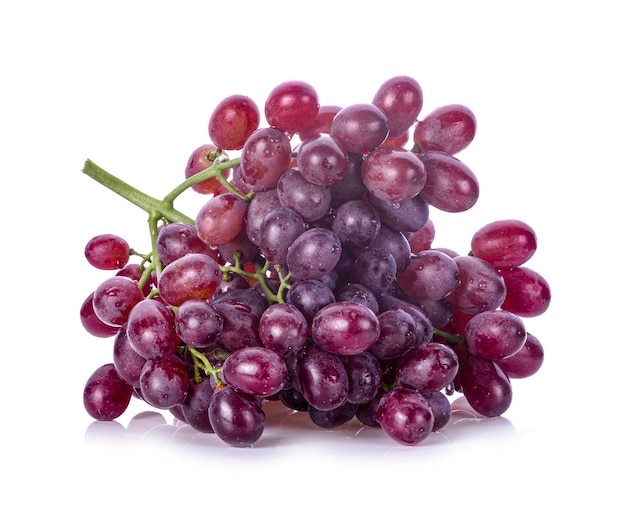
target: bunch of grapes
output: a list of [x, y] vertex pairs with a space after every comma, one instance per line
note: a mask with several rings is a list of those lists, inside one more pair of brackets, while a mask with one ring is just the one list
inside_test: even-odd
[[[370, 102], [345, 106], [321, 105], [314, 87], [303, 81], [287, 81], [274, 88], [266, 98], [263, 115], [255, 102], [245, 95], [229, 95], [214, 108], [208, 124], [209, 142], [191, 152], [180, 184], [161, 201], [140, 192], [88, 160], [82, 172], [148, 211], [152, 250], [142, 255], [116, 234], [97, 235], [86, 244], [85, 255], [91, 265], [111, 273], [81, 304], [81, 324], [93, 335], [112, 338], [112, 361], [96, 369], [86, 382], [83, 397], [85, 409], [96, 420], [113, 420], [122, 415], [134, 397], [234, 446], [249, 447], [261, 437], [265, 424], [264, 406], [270, 400], [307, 415], [320, 428], [336, 428], [355, 418], [368, 427], [378, 427], [400, 443], [414, 445], [449, 423], [454, 395], [461, 393], [479, 416], [499, 416], [509, 408], [512, 398], [511, 378], [528, 378], [540, 369], [544, 353], [540, 341], [526, 330], [526, 319], [545, 313], [551, 300], [550, 287], [540, 274], [524, 265], [537, 250], [537, 236], [527, 223], [514, 219], [496, 220], [475, 231], [466, 254], [432, 246], [436, 234], [429, 207], [452, 213], [468, 211], [478, 200], [479, 184], [472, 170], [456, 156], [473, 141], [477, 123], [471, 110], [459, 104], [443, 105], [422, 118], [423, 93], [416, 79], [399, 75], [382, 83]], [[207, 198], [193, 219], [174, 208], [174, 199], [188, 188]]]

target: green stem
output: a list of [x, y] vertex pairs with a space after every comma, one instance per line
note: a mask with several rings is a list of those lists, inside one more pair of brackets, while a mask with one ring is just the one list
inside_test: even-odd
[[434, 327], [433, 333], [440, 336], [448, 341], [448, 342], [456, 344], [465, 344], [464, 339], [462, 336], [443, 331]]
[[163, 218], [171, 222], [181, 222], [189, 224], [194, 224], [194, 220], [174, 208], [171, 200], [158, 200], [146, 194], [106, 171], [90, 160], [86, 160], [82, 172], [132, 203], [146, 211], [152, 220], [153, 217], [157, 219]]
[[192, 357], [195, 371], [202, 370], [206, 376], [211, 376], [215, 379], [216, 386], [220, 387], [223, 383], [218, 374], [223, 370], [220, 368], [215, 368], [208, 359], [205, 354], [202, 353], [193, 347], [187, 347]]

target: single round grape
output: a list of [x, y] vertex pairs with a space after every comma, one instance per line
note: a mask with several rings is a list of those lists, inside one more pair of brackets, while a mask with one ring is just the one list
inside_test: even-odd
[[217, 341], [220, 346], [229, 351], [234, 351], [245, 347], [262, 346], [258, 330], [260, 315], [254, 311], [250, 305], [234, 300], [222, 300], [220, 299], [212, 303], [223, 319], [223, 326]]
[[419, 195], [430, 205], [445, 212], [456, 213], [467, 211], [475, 205], [479, 197], [479, 184], [475, 175], [467, 165], [452, 155], [441, 151], [429, 151], [420, 156], [426, 173], [426, 181]]
[[[418, 306], [407, 301], [402, 300], [392, 295], [383, 295], [378, 298], [379, 306], [381, 314], [393, 309], [402, 309], [412, 317], [415, 324], [415, 345], [416, 347], [432, 341], [433, 333], [433, 327], [432, 323]], [[381, 315], [379, 313], [379, 320]]]
[[195, 226], [190, 224], [179, 222], [175, 222], [164, 226], [158, 232], [156, 243], [156, 249], [161, 261], [164, 266], [189, 253], [203, 253], [213, 256], [211, 248], [203, 241], [199, 237]]
[[321, 308], [313, 319], [311, 326], [311, 335], [314, 341], [320, 348], [333, 353], [345, 355], [357, 354], [366, 350], [377, 341], [380, 333], [380, 326], [377, 316], [367, 307], [357, 302], [343, 301], [338, 301]]
[[[214, 165], [215, 161], [218, 157], [221, 159], [227, 159], [228, 155], [213, 144], [209, 143], [200, 146], [193, 151], [189, 157], [184, 171], [186, 179], [190, 178], [195, 175]], [[222, 185], [217, 177], [212, 177], [191, 185], [191, 189], [200, 194], [216, 194], [222, 187]], [[222, 172], [227, 180], [232, 173], [232, 168]]]
[[288, 377], [288, 369], [281, 355], [274, 351], [263, 347], [246, 347], [231, 352], [223, 364], [222, 371], [224, 382], [242, 392], [257, 397], [267, 397], [278, 393], [283, 387]]
[[347, 372], [339, 356], [324, 350], [316, 346], [308, 346], [302, 357], [297, 360], [297, 372], [298, 384], [304, 397], [309, 404], [320, 410], [331, 410], [339, 407], [346, 401], [349, 390], [349, 382]]
[[410, 445], [415, 445], [425, 440], [432, 431], [434, 426], [434, 416], [431, 408], [426, 399], [416, 391], [405, 387], [395, 387], [384, 394], [380, 400], [376, 414], [376, 419], [380, 424], [383, 430], [393, 439], [403, 444]]
[[104, 323], [110, 326], [120, 326], [127, 321], [131, 308], [145, 298], [142, 290], [137, 282], [127, 277], [119, 276], [115, 276], [103, 281], [96, 289], [93, 296], [93, 307], [95, 315]]
[[135, 352], [128, 339], [127, 332], [127, 325], [126, 323], [119, 328], [118, 332], [113, 341], [113, 353], [112, 355], [113, 363], [118, 374], [125, 382], [135, 388], [139, 387], [139, 380], [141, 372], [147, 359]]
[[439, 391], [429, 394], [425, 394], [424, 396], [432, 410], [434, 419], [434, 422], [432, 432], [437, 431], [445, 427], [448, 423], [451, 417], [451, 403], [444, 393]]
[[147, 359], [159, 359], [173, 354], [180, 342], [180, 338], [176, 332], [174, 324], [174, 313], [171, 307], [155, 299], [144, 299], [132, 308], [127, 321], [127, 336], [132, 347], [138, 354]]
[[356, 200], [349, 200], [339, 206], [336, 210], [332, 225], [332, 230], [339, 237], [343, 244], [350, 246], [363, 247], [367, 246], [377, 235], [381, 226], [380, 219], [377, 212], [370, 203], [362, 199]]
[[537, 272], [525, 266], [518, 267], [500, 271], [506, 286], [506, 296], [500, 308], [516, 314], [521, 317], [534, 317], [542, 314], [548, 309], [551, 299], [551, 289], [546, 279]]
[[382, 223], [380, 228], [372, 240], [368, 244], [368, 248], [382, 248], [391, 253], [395, 260], [397, 272], [400, 272], [407, 267], [411, 258], [411, 253], [410, 246], [406, 237], [402, 232], [393, 229]]
[[289, 166], [291, 161], [291, 146], [288, 136], [282, 131], [273, 127], [258, 128], [247, 140], [241, 152], [240, 173], [242, 181], [252, 190], [259, 191], [276, 188], [280, 177]]
[[360, 405], [372, 400], [378, 393], [382, 384], [382, 370], [379, 360], [370, 352], [364, 351], [357, 354], [340, 356], [346, 369], [348, 375], [349, 389], [346, 401], [349, 403]]
[[284, 389], [280, 391], [278, 395], [281, 402], [288, 408], [292, 410], [301, 411], [308, 411], [309, 405], [306, 400], [298, 390], [292, 387]]
[[103, 322], [95, 313], [93, 305], [94, 292], [91, 292], [83, 302], [81, 305], [79, 315], [80, 321], [86, 331], [93, 336], [104, 338], [113, 336], [117, 334], [119, 327], [110, 325]]
[[453, 382], [458, 372], [459, 366], [459, 360], [453, 349], [447, 345], [435, 342], [431, 342], [410, 350], [400, 358], [396, 368], [396, 375], [397, 381], [400, 386], [411, 388], [423, 394], [428, 394], [442, 390]]
[[537, 238], [533, 229], [527, 224], [519, 220], [507, 219], [494, 221], [480, 228], [473, 236], [471, 242], [472, 255], [485, 260], [498, 269], [507, 269], [519, 266], [529, 260], [534, 254], [537, 248]]
[[506, 296], [506, 287], [501, 274], [488, 262], [475, 256], [459, 256], [453, 258], [459, 269], [459, 286], [445, 298], [448, 302], [466, 314], [474, 314], [499, 308]]
[[248, 205], [243, 199], [229, 192], [211, 198], [198, 211], [195, 222], [196, 230], [198, 237], [207, 244], [211, 246], [218, 246], [228, 242], [235, 238], [244, 227], [244, 223]]
[[88, 414], [93, 418], [99, 421], [110, 421], [116, 419], [123, 414], [129, 405], [133, 390], [119, 375], [112, 362], [99, 367], [91, 374], [87, 380], [83, 390], [83, 404]]
[[305, 231], [294, 240], [288, 250], [286, 257], [286, 262], [289, 272], [297, 279], [319, 279], [333, 270], [339, 260], [342, 249], [341, 241], [335, 233], [328, 229], [320, 227], [314, 227]]
[[321, 308], [337, 300], [332, 289], [328, 286], [318, 279], [305, 279], [294, 281], [286, 296], [286, 302], [293, 304], [305, 317], [306, 321], [310, 324], [317, 313]]
[[299, 352], [303, 349], [307, 341], [309, 334], [309, 328], [305, 315], [294, 305], [286, 302], [273, 304], [267, 308], [260, 318], [259, 325], [259, 336], [264, 346], [282, 356]]
[[223, 319], [219, 312], [206, 300], [195, 300], [191, 299], [184, 302], [179, 306], [174, 319], [174, 326], [181, 340], [187, 345], [201, 349], [209, 347], [214, 347], [219, 336], [223, 328]]
[[465, 343], [469, 352], [484, 359], [499, 360], [517, 353], [523, 346], [526, 340], [526, 333], [525, 326], [521, 318], [508, 311], [497, 309], [482, 312], [472, 317], [467, 323], [464, 330]]
[[373, 428], [380, 428], [380, 424], [376, 420], [376, 413], [378, 409], [379, 402], [385, 392], [381, 387], [376, 395], [370, 401], [360, 404], [355, 415], [358, 421], [366, 426]]
[[292, 244], [307, 228], [302, 216], [292, 208], [280, 206], [270, 211], [264, 218], [258, 233], [260, 253], [273, 265], [286, 265], [288, 252], [289, 248]]
[[256, 104], [251, 98], [239, 94], [235, 94], [227, 97], [218, 103], [214, 109], [209, 120], [208, 131], [212, 142], [221, 149], [228, 150], [238, 150], [242, 148], [250, 135], [258, 128], [260, 121], [260, 114], [259, 109]]
[[365, 103], [357, 103], [342, 108], [335, 116], [331, 124], [330, 135], [339, 141], [344, 149], [350, 153], [368, 153], [382, 144], [389, 134], [389, 124], [385, 112], [373, 104]]
[[302, 128], [298, 131], [298, 135], [301, 141], [303, 141], [309, 138], [316, 136], [321, 133], [330, 134], [330, 130], [332, 122], [336, 114], [340, 111], [341, 107], [334, 105], [321, 105], [318, 110], [317, 114], [313, 120], [306, 127]]
[[395, 259], [390, 252], [382, 248], [367, 248], [356, 257], [350, 279], [352, 281], [363, 285], [370, 289], [377, 296], [383, 294], [392, 284], [396, 278], [397, 270]]
[[346, 173], [349, 160], [347, 151], [343, 149], [339, 143], [330, 134], [319, 134], [302, 142], [298, 150], [297, 163], [297, 167], [305, 179], [312, 183], [325, 186], [329, 186], [338, 182], [343, 178]]
[[215, 293], [221, 282], [221, 272], [218, 264], [213, 258], [205, 254], [197, 253], [190, 253], [168, 264], [163, 270], [159, 279], [158, 285], [160, 296], [170, 305], [177, 307], [187, 300], [193, 299], [200, 300], [209, 300]]
[[395, 76], [385, 81], [379, 88], [375, 94], [372, 102], [386, 114], [389, 125], [389, 138], [395, 139], [406, 133], [416, 122], [423, 105], [423, 95], [422, 88], [416, 80], [407, 76]]
[[459, 270], [455, 261], [444, 253], [433, 250], [424, 250], [412, 256], [407, 267], [398, 274], [397, 279], [399, 287], [407, 294], [418, 299], [435, 300], [443, 299], [459, 286]]
[[367, 198], [377, 211], [382, 223], [397, 231], [404, 232], [416, 232], [423, 228], [429, 220], [429, 205], [418, 195], [410, 199], [397, 202], [393, 202], [379, 198], [370, 193]]
[[320, 428], [329, 429], [333, 429], [348, 423], [355, 415], [360, 405], [346, 402], [337, 408], [329, 410], [321, 410], [309, 405], [307, 411], [312, 422]]
[[468, 107], [458, 104], [451, 104], [438, 107], [417, 123], [413, 135], [414, 143], [422, 154], [431, 150], [443, 151], [452, 155], [456, 154], [466, 148], [472, 141], [476, 132], [476, 119], [474, 114]]
[[348, 283], [335, 290], [335, 297], [336, 301], [351, 301], [360, 303], [366, 306], [376, 314], [379, 312], [379, 307], [376, 295], [367, 287], [358, 283]]
[[403, 148], [379, 147], [369, 153], [364, 160], [362, 167], [363, 182], [368, 191], [378, 198], [392, 202], [398, 202], [410, 199], [419, 194], [425, 185], [427, 177], [423, 163], [415, 154]]
[[391, 309], [381, 312], [378, 316], [380, 331], [379, 336], [375, 343], [368, 348], [369, 352], [379, 359], [391, 359], [400, 357], [416, 345], [418, 335], [415, 320], [408, 312], [398, 308], [399, 309]]
[[96, 268], [104, 270], [113, 270], [123, 268], [127, 263], [130, 256], [130, 248], [128, 242], [119, 236], [111, 234], [101, 234], [90, 239], [86, 245], [84, 251], [85, 256], [88, 262]]
[[314, 184], [305, 179], [297, 169], [291, 168], [284, 172], [278, 181], [277, 190], [281, 205], [292, 209], [298, 213], [305, 221], [310, 222], [318, 220], [325, 216], [330, 208], [331, 196], [330, 188], [326, 186]]
[[303, 81], [292, 80], [284, 82], [272, 89], [266, 100], [265, 107], [265, 116], [269, 125], [290, 133], [295, 133], [308, 127], [315, 119], [320, 109], [318, 95], [313, 86]]
[[502, 369], [496, 362], [473, 355], [463, 361], [460, 372], [460, 378], [463, 393], [471, 407], [480, 414], [487, 417], [495, 417], [501, 415], [509, 408], [512, 401], [512, 389], [510, 381]]
[[208, 412], [210, 424], [216, 435], [227, 444], [237, 447], [249, 447], [259, 440], [263, 433], [265, 425], [265, 415], [259, 401], [252, 396], [242, 393], [230, 386], [225, 386], [214, 393], [210, 403]]
[[364, 158], [361, 154], [348, 153], [348, 163], [345, 171], [341, 179], [337, 182], [330, 185], [331, 197], [331, 207], [336, 207], [349, 200], [362, 199], [366, 193], [366, 189], [363, 183], [361, 169]]
[[509, 378], [525, 378], [534, 375], [542, 366], [544, 359], [544, 350], [540, 341], [532, 333], [527, 333], [526, 341], [521, 349], [516, 353], [508, 357], [497, 360], [497, 363]]
[[214, 389], [210, 378], [204, 377], [197, 381], [191, 380], [187, 397], [180, 407], [184, 421], [194, 429], [204, 433], [213, 433], [209, 418], [209, 406], [213, 397]]
[[248, 205], [248, 209], [245, 222], [246, 232], [250, 241], [259, 246], [261, 240], [260, 231], [263, 220], [271, 210], [282, 206], [276, 188], [255, 193], [252, 199]]
[[154, 407], [160, 409], [168, 409], [180, 404], [184, 403], [189, 390], [189, 376], [187, 368], [183, 361], [176, 355], [171, 355], [160, 359], [150, 359], [146, 361], [140, 375], [139, 385], [141, 397], [149, 404]]

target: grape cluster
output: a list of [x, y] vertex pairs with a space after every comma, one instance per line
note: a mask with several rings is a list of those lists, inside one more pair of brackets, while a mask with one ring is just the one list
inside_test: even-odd
[[[321, 105], [314, 87], [302, 81], [288, 81], [271, 90], [264, 105], [265, 126], [256, 102], [243, 95], [230, 95], [215, 107], [208, 124], [209, 142], [190, 153], [183, 183], [159, 204], [149, 203], [152, 250], [143, 256], [116, 234], [97, 235], [84, 247], [88, 263], [111, 274], [85, 299], [80, 311], [81, 323], [92, 335], [113, 338], [112, 361], [96, 369], [85, 384], [83, 402], [88, 413], [96, 420], [118, 419], [134, 397], [234, 446], [252, 446], [261, 436], [265, 427], [264, 401], [273, 400], [297, 412], [307, 412], [315, 426], [335, 428], [353, 419], [382, 430], [402, 444], [417, 444], [449, 422], [454, 394], [462, 394], [477, 413], [486, 417], [502, 415], [512, 402], [511, 379], [532, 376], [543, 363], [543, 346], [526, 328], [525, 319], [545, 313], [551, 300], [550, 287], [540, 274], [524, 265], [537, 250], [537, 236], [527, 223], [512, 219], [494, 221], [475, 231], [467, 255], [433, 246], [435, 231], [429, 208], [457, 214], [473, 207], [479, 195], [478, 181], [471, 169], [456, 156], [472, 142], [477, 127], [473, 112], [459, 104], [441, 106], [422, 118], [423, 93], [416, 79], [399, 75], [382, 83], [370, 102], [345, 106]], [[192, 219], [172, 209], [172, 199], [189, 187], [207, 199]], [[88, 161], [83, 171], [122, 195], [115, 178]]]

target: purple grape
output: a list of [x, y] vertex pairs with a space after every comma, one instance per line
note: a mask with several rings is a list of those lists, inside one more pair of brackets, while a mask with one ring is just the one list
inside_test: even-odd
[[380, 333], [376, 342], [370, 346], [368, 350], [379, 359], [391, 359], [400, 357], [415, 346], [418, 335], [415, 320], [412, 315], [402, 309], [397, 308], [384, 311], [378, 315], [378, 319], [380, 328]]
[[509, 378], [526, 378], [536, 373], [542, 366], [544, 359], [544, 350], [540, 341], [532, 333], [527, 333], [526, 341], [521, 349], [516, 353], [510, 356], [497, 361], [498, 364]]
[[425, 440], [432, 431], [434, 426], [434, 414], [427, 400], [415, 390], [403, 387], [395, 387], [383, 395], [379, 403], [376, 415], [376, 419], [380, 424], [382, 428], [390, 437], [399, 442], [408, 445], [415, 445]]
[[367, 198], [377, 211], [382, 223], [397, 231], [404, 232], [416, 232], [423, 228], [429, 220], [429, 205], [418, 195], [408, 199], [396, 202], [387, 201], [370, 193]]
[[397, 147], [379, 147], [368, 154], [363, 163], [362, 168], [363, 183], [368, 191], [378, 198], [394, 203], [411, 199], [420, 193], [426, 182], [427, 177], [423, 163], [415, 154], [403, 148]]
[[359, 254], [355, 259], [350, 279], [353, 282], [361, 284], [367, 287], [377, 296], [381, 295], [390, 288], [396, 277], [397, 271], [397, 266], [395, 260], [391, 252], [381, 248], [368, 248]]
[[309, 405], [307, 411], [312, 422], [320, 428], [331, 429], [339, 427], [348, 422], [356, 415], [360, 405], [348, 402], [346, 402], [338, 407], [330, 410], [321, 410]]
[[308, 346], [302, 356], [297, 363], [297, 372], [298, 384], [305, 399], [310, 405], [320, 410], [331, 410], [339, 407], [346, 401], [349, 390], [349, 382], [347, 372], [339, 356], [324, 350], [316, 346]]
[[83, 404], [88, 414], [93, 418], [99, 421], [110, 421], [116, 419], [123, 414], [129, 405], [133, 390], [131, 386], [124, 381], [119, 375], [113, 363], [109, 363], [99, 367], [89, 376], [84, 387], [83, 394]]
[[498, 309], [479, 313], [471, 318], [464, 327], [464, 337], [467, 348], [470, 353], [485, 359], [500, 360], [516, 353], [522, 348], [526, 340], [526, 332], [523, 320], [512, 312]]
[[444, 393], [439, 391], [424, 395], [432, 411], [434, 419], [433, 428], [433, 432], [437, 431], [445, 427], [448, 423], [451, 417], [451, 403]]
[[295, 279], [319, 279], [333, 270], [340, 258], [342, 247], [340, 240], [336, 234], [328, 229], [316, 227], [308, 230], [297, 237], [290, 246], [287, 253], [286, 262], [289, 271]]
[[276, 188], [280, 176], [288, 167], [291, 160], [291, 145], [288, 137], [283, 131], [276, 128], [257, 128], [245, 142], [241, 152], [240, 173], [243, 181], [254, 191], [260, 191]]
[[442, 300], [459, 286], [459, 269], [455, 261], [444, 253], [434, 250], [424, 250], [412, 256], [406, 268], [398, 274], [398, 286], [407, 294], [417, 299]]
[[476, 130], [476, 119], [473, 113], [468, 107], [458, 104], [451, 104], [438, 107], [426, 116], [416, 125], [413, 136], [415, 145], [419, 148], [419, 152], [424, 153], [430, 150], [439, 150], [454, 155], [467, 147], [473, 140]]
[[317, 279], [311, 279], [309, 280], [299, 280], [293, 283], [287, 293], [286, 298], [286, 302], [294, 305], [305, 317], [306, 321], [310, 324], [317, 313], [321, 308], [337, 300], [332, 289], [321, 281]]
[[332, 225], [332, 230], [340, 239], [343, 245], [359, 247], [366, 247], [376, 236], [381, 226], [380, 219], [377, 212], [371, 204], [364, 200], [360, 199], [358, 200], [349, 200], [337, 207]]
[[329, 186], [338, 182], [342, 179], [346, 172], [348, 165], [348, 153], [341, 146], [331, 135], [322, 133], [303, 141], [298, 149], [297, 166], [304, 178], [310, 182], [318, 185]]
[[121, 276], [115, 276], [103, 281], [95, 290], [92, 301], [94, 312], [98, 319], [109, 326], [118, 327], [127, 321], [129, 313], [134, 306], [144, 299], [144, 295], [138, 283], [130, 278]]
[[195, 226], [188, 224], [179, 222], [175, 222], [162, 227], [158, 232], [156, 244], [156, 248], [163, 265], [166, 265], [183, 256], [189, 253], [202, 253], [210, 255], [211, 251], [210, 247], [203, 241], [198, 236]]
[[411, 252], [410, 245], [406, 237], [402, 232], [395, 230], [382, 223], [376, 235], [370, 242], [368, 248], [382, 248], [391, 253], [395, 260], [397, 272], [403, 271], [409, 263], [411, 256]]
[[183, 342], [191, 347], [201, 348], [214, 347], [219, 336], [223, 328], [223, 319], [219, 312], [208, 302], [203, 300], [189, 300], [182, 303], [175, 314], [174, 323], [176, 331]]
[[258, 235], [260, 252], [272, 265], [286, 265], [288, 250], [291, 245], [300, 235], [304, 233], [307, 227], [301, 215], [293, 209], [288, 207], [277, 207], [266, 214], [260, 227]]
[[264, 347], [246, 347], [234, 351], [228, 356], [223, 365], [222, 370], [224, 381], [241, 392], [258, 397], [266, 397], [276, 394], [283, 388], [288, 376], [288, 369], [281, 355]]
[[105, 323], [95, 314], [93, 304], [94, 292], [91, 292], [80, 306], [80, 320], [85, 330], [93, 336], [104, 338], [110, 337], [116, 335], [119, 329], [119, 326], [112, 326]]
[[342, 355], [341, 358], [348, 374], [349, 388], [347, 402], [360, 405], [372, 400], [380, 390], [382, 382], [382, 371], [381, 366], [377, 358], [371, 352], [366, 351], [353, 355]]
[[335, 116], [331, 124], [330, 135], [339, 141], [344, 149], [350, 153], [368, 153], [382, 144], [388, 136], [389, 130], [389, 124], [385, 112], [373, 104], [365, 103], [357, 103], [342, 108]]
[[214, 388], [210, 378], [204, 377], [197, 381], [190, 381], [188, 395], [184, 402], [178, 407], [172, 407], [180, 409], [184, 421], [196, 430], [205, 433], [213, 433], [209, 418], [209, 406], [213, 396]]
[[119, 329], [117, 334], [114, 339], [113, 344], [113, 363], [119, 376], [127, 383], [135, 388], [139, 386], [139, 380], [141, 372], [146, 361], [146, 359], [135, 351], [129, 342], [126, 330], [128, 324], [124, 324]]
[[245, 224], [245, 229], [250, 241], [257, 245], [260, 245], [260, 229], [264, 218], [272, 209], [280, 207], [281, 205], [278, 195], [277, 189], [256, 192], [249, 204]]
[[277, 186], [277, 190], [280, 202], [282, 206], [291, 208], [299, 214], [305, 222], [317, 221], [326, 215], [330, 207], [331, 197], [331, 192], [329, 187], [324, 185], [319, 185], [312, 183], [303, 177], [299, 170], [291, 168], [284, 172], [279, 179]]
[[133, 307], [129, 315], [127, 326], [127, 334], [130, 345], [138, 354], [146, 359], [160, 359], [173, 354], [180, 343], [180, 339], [175, 328], [175, 315], [172, 308], [155, 299], [144, 299]]
[[149, 404], [156, 408], [163, 409], [168, 409], [181, 404], [185, 401], [189, 388], [189, 376], [187, 368], [182, 360], [178, 356], [172, 355], [158, 360], [150, 359], [145, 363], [140, 376], [139, 385], [141, 397]]
[[261, 317], [259, 323], [259, 336], [264, 346], [282, 356], [299, 352], [303, 349], [307, 341], [309, 334], [308, 324], [305, 316], [295, 305], [288, 303], [277, 303], [268, 307]]
[[427, 394], [442, 390], [453, 382], [458, 372], [459, 366], [459, 360], [453, 349], [445, 344], [431, 342], [410, 350], [400, 358], [396, 368], [396, 377], [399, 385], [413, 389], [423, 394]]
[[258, 331], [260, 316], [247, 304], [233, 300], [218, 300], [213, 302], [213, 306], [218, 312], [222, 318], [223, 322], [223, 326], [217, 341], [219, 345], [229, 351], [234, 351], [242, 348], [254, 346], [262, 346]]
[[128, 242], [119, 236], [111, 234], [103, 234], [94, 237], [87, 243], [84, 250], [85, 258], [93, 267], [104, 270], [116, 270], [125, 266], [129, 260], [130, 254], [130, 248]]
[[362, 199], [366, 193], [366, 189], [363, 183], [361, 170], [364, 157], [360, 154], [349, 153], [347, 167], [341, 180], [330, 185], [331, 195], [331, 207], [336, 207], [349, 200], [358, 199]]
[[397, 138], [407, 131], [415, 124], [423, 105], [423, 94], [420, 84], [414, 79], [407, 76], [395, 76], [384, 82], [379, 88], [373, 98], [373, 104], [380, 108], [386, 114], [389, 125], [389, 138]]
[[376, 296], [370, 289], [363, 285], [358, 283], [348, 283], [335, 290], [335, 297], [336, 301], [351, 301], [360, 303], [366, 306], [376, 314], [379, 312], [379, 307]]
[[230, 386], [226, 386], [213, 393], [208, 412], [210, 425], [217, 436], [227, 444], [237, 447], [248, 447], [253, 445], [262, 435], [265, 425], [265, 415], [260, 403], [256, 398], [242, 393]]
[[475, 356], [471, 356], [461, 363], [460, 380], [463, 393], [471, 407], [483, 416], [494, 417], [503, 414], [509, 407], [512, 401], [512, 386], [507, 376], [496, 362]]

